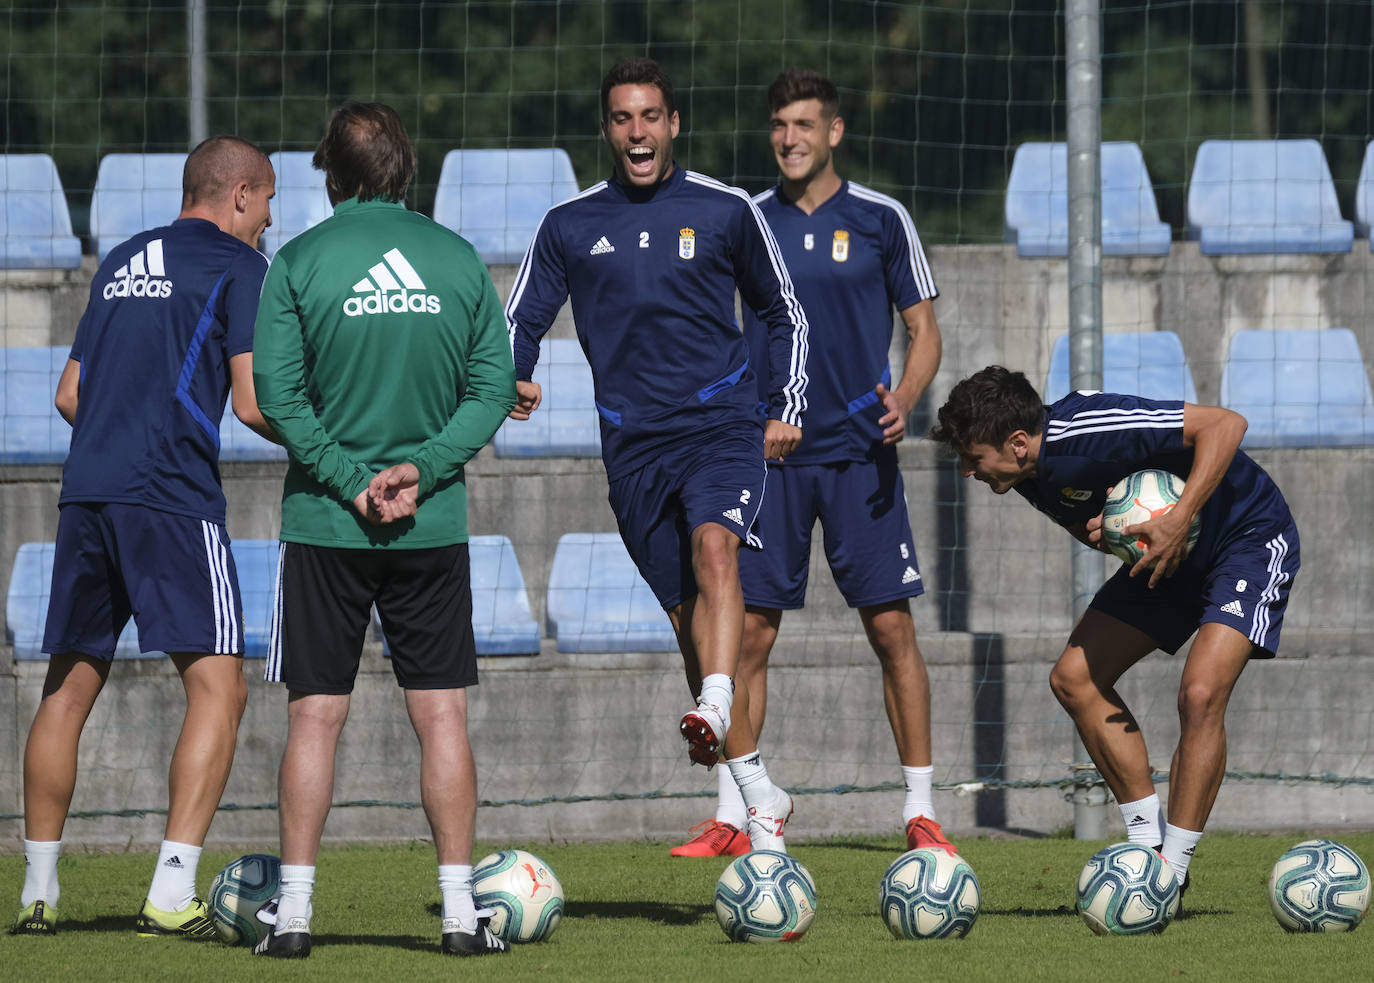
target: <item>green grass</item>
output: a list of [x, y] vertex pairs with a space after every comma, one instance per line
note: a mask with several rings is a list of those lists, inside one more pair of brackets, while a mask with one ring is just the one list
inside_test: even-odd
[[[982, 883], [982, 913], [971, 934], [961, 941], [895, 941], [875, 913], [877, 881], [903, 845], [897, 838], [794, 843], [791, 852], [811, 870], [818, 887], [818, 916], [804, 940], [792, 945], [748, 946], [727, 942], [715, 920], [711, 895], [724, 861], [669, 859], [665, 843], [525, 844], [554, 867], [567, 891], [567, 913], [550, 941], [476, 963], [458, 963], [438, 952], [438, 891], [432, 850], [428, 844], [327, 849], [320, 858], [312, 957], [301, 964], [264, 960], [216, 943], [136, 938], [132, 926], [154, 859], [147, 855], [69, 855], [61, 861], [60, 933], [54, 938], [0, 936], [0, 977], [16, 980], [181, 980], [430, 980], [463, 975], [489, 983], [507, 980], [764, 981], [820, 977], [843, 980], [1076, 981], [1183, 979], [1190, 981], [1295, 979], [1331, 981], [1369, 980], [1374, 959], [1374, 925], [1339, 936], [1295, 936], [1283, 932], [1269, 911], [1265, 882], [1274, 860], [1303, 835], [1262, 836], [1211, 834], [1201, 844], [1185, 915], [1159, 937], [1097, 938], [1073, 912], [1073, 884], [1083, 862], [1100, 845], [1064, 839], [957, 841]], [[15, 908], [23, 874], [22, 857], [0, 857], [0, 879]], [[1374, 833], [1341, 833], [1338, 838], [1366, 858], [1374, 858]], [[208, 852], [201, 864], [202, 889], [231, 853]]]

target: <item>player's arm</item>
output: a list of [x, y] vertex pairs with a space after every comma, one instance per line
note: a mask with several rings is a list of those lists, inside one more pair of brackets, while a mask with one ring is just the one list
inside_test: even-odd
[[806, 408], [805, 392], [807, 384], [806, 366], [809, 326], [779, 248], [762, 215], [752, 201], [745, 196], [736, 227], [734, 258], [736, 282], [743, 302], [754, 311], [765, 326], [768, 338], [769, 372], [768, 420], [765, 430], [765, 457], [783, 459], [799, 445], [802, 435], [802, 416]]
[[231, 376], [231, 401], [233, 411], [236, 417], [254, 432], [275, 443], [282, 443], [281, 439], [264, 418], [257, 404], [253, 375], [253, 356], [251, 351], [232, 356], [229, 360]]
[[1150, 568], [1150, 587], [1174, 573], [1186, 555], [1190, 523], [1219, 485], [1231, 463], [1249, 425], [1243, 416], [1231, 410], [1216, 406], [1184, 403], [1182, 443], [1194, 451], [1193, 462], [1182, 494], [1173, 509], [1156, 518], [1124, 529], [1123, 535], [1140, 535], [1149, 543], [1149, 550], [1132, 569], [1132, 577]]
[[74, 425], [78, 402], [81, 363], [75, 359], [69, 358], [58, 381], [54, 402], [59, 413], [68, 424]]
[[531, 379], [539, 355], [539, 342], [551, 327], [569, 292], [563, 249], [558, 241], [556, 224], [545, 214], [518, 271], [505, 311], [509, 347], [514, 362], [516, 398], [509, 414], [515, 420], [528, 420], [542, 401], [541, 387]]
[[939, 366], [942, 354], [942, 340], [931, 300], [925, 299], [900, 311], [908, 336], [908, 345], [900, 382], [891, 392], [880, 382], [874, 389], [887, 411], [879, 420], [885, 444], [894, 444], [902, 440], [905, 434], [906, 420], [933, 379]]

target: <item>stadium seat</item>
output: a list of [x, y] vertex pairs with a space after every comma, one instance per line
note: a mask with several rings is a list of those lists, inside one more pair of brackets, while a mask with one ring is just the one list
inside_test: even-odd
[[[1197, 402], [1195, 385], [1178, 335], [1171, 331], [1111, 333], [1103, 334], [1103, 391], [1132, 394], [1152, 399]], [[1049, 374], [1044, 399], [1052, 403], [1070, 392], [1070, 355], [1068, 334], [1056, 337], [1052, 351]]]
[[312, 166], [313, 151], [280, 151], [269, 155], [276, 177], [276, 195], [271, 204], [272, 224], [261, 237], [261, 247], [266, 255], [270, 258], [283, 243], [332, 215], [332, 208], [325, 186], [325, 174]]
[[677, 651], [678, 647], [671, 624], [647, 583], [641, 577], [617, 533], [574, 533], [561, 536], [556, 548], [549, 580], [547, 616], [550, 633], [556, 638], [559, 652], [632, 652]]
[[220, 461], [253, 461], [286, 460], [288, 455], [284, 447], [267, 440], [243, 424], [234, 413], [231, 400], [226, 402], [220, 426]]
[[[30, 542], [22, 544], [17, 551], [9, 585], [6, 612], [6, 633], [16, 661], [46, 661], [48, 657], [41, 649], [50, 596], [55, 544], [51, 542]], [[162, 652], [140, 653], [137, 627], [131, 618], [118, 638], [115, 658], [155, 658], [166, 657]]]
[[471, 242], [488, 265], [520, 263], [540, 221], [550, 207], [579, 193], [570, 158], [562, 148], [539, 149], [453, 150], [445, 155], [436, 192], [433, 217]]
[[1355, 236], [1370, 239], [1370, 249], [1374, 252], [1374, 237], [1371, 237], [1371, 225], [1374, 221], [1374, 142], [1367, 144], [1356, 188], [1354, 231]]
[[[1022, 144], [1015, 153], [1004, 206], [1006, 241], [1016, 243], [1021, 257], [1066, 256], [1068, 252], [1068, 229], [1067, 146], [1064, 142]], [[1154, 191], [1140, 148], [1132, 142], [1109, 142], [1101, 144], [1102, 248], [1105, 255], [1166, 255], [1170, 250], [1171, 229], [1160, 221]]]
[[596, 409], [591, 369], [577, 339], [544, 339], [541, 343], [540, 357], [533, 374], [533, 380], [541, 385], [542, 393], [541, 405], [527, 421], [506, 420], [494, 436], [494, 451], [497, 457], [599, 457], [601, 448], [599, 416]]
[[1341, 217], [1334, 183], [1320, 143], [1311, 139], [1282, 140], [1207, 140], [1198, 149], [1187, 194], [1187, 238], [1199, 241], [1202, 254], [1348, 253], [1353, 247], [1353, 225]]
[[68, 360], [70, 350], [67, 346], [40, 347], [0, 347], [0, 451], [0, 464], [59, 464], [66, 460], [72, 429], [56, 410], [54, 400], [57, 384]]
[[270, 643], [281, 542], [274, 540], [236, 540], [230, 543], [238, 576], [244, 617], [244, 656], [251, 658], [265, 658]]
[[53, 159], [48, 154], [2, 154], [0, 158], [0, 269], [75, 269], [81, 266], [81, 243], [73, 234], [64, 190]]
[[1374, 444], [1374, 396], [1355, 335], [1347, 328], [1307, 330], [1240, 330], [1231, 339], [1221, 381], [1221, 404], [1244, 415], [1250, 423], [1243, 447], [1314, 447]]
[[120, 154], [108, 154], [100, 161], [90, 207], [90, 227], [99, 260], [103, 261], [111, 249], [138, 232], [172, 223], [180, 213], [182, 198], [182, 175], [187, 155], [183, 153]]

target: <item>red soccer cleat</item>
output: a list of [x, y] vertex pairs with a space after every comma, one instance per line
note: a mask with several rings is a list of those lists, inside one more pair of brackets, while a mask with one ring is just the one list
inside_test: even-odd
[[742, 831], [731, 824], [712, 819], [693, 826], [689, 831], [690, 840], [670, 850], [670, 855], [677, 857], [703, 857], [740, 856], [750, 852], [750, 838]]
[[713, 708], [701, 703], [693, 710], [683, 715], [680, 722], [680, 733], [688, 745], [689, 758], [695, 764], [700, 764], [710, 768], [717, 764], [726, 729], [723, 720]]
[[906, 828], [907, 844], [908, 850], [927, 848], [944, 850], [951, 855], [957, 855], [957, 851], [953, 843], [944, 835], [938, 822], [925, 816], [918, 816], [909, 821]]

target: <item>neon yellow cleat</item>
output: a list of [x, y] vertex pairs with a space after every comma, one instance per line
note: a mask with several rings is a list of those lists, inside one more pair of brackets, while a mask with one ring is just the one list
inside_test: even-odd
[[36, 900], [21, 911], [9, 933], [13, 935], [51, 935], [57, 932], [57, 912], [43, 900]]
[[136, 928], [137, 935], [145, 937], [172, 935], [181, 935], [192, 938], [213, 938], [216, 933], [205, 902], [197, 896], [187, 908], [177, 912], [165, 912], [155, 907], [146, 899], [142, 909], [137, 917]]

